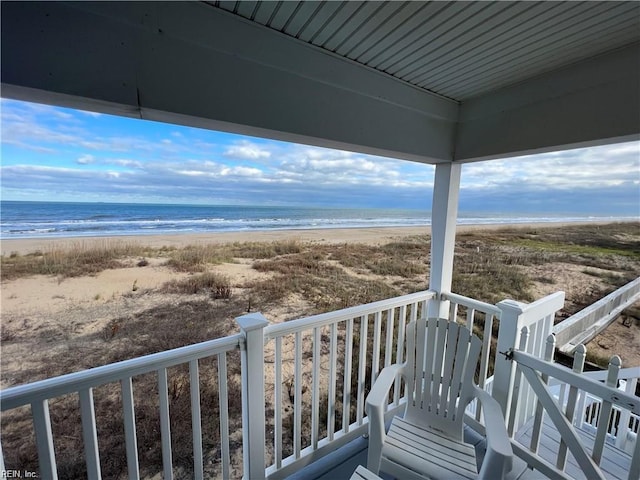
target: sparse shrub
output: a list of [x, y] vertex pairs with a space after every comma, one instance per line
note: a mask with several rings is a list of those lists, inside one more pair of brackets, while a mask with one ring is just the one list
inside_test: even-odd
[[207, 244], [203, 245], [194, 245], [185, 247], [171, 252], [167, 265], [180, 272], [202, 272], [206, 270], [209, 265], [214, 265], [233, 260], [231, 259], [226, 247], [214, 244]]
[[174, 280], [166, 283], [162, 286], [161, 290], [166, 293], [188, 294], [209, 293], [216, 299], [227, 299], [231, 297], [232, 291], [229, 278], [214, 272], [207, 272], [197, 275], [193, 275], [181, 280]]

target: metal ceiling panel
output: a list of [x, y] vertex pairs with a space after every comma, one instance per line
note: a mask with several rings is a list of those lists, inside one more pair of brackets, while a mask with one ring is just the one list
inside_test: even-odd
[[315, 16], [317, 11], [318, 11], [322, 8], [322, 4], [319, 2], [302, 2], [299, 6], [294, 15], [288, 21], [283, 31], [285, 33], [296, 38], [299, 38], [301, 32]]
[[[483, 57], [481, 63], [478, 59], [469, 67], [451, 69], [450, 75], [439, 80], [424, 81], [420, 84], [436, 92], [446, 90], [449, 95], [467, 97], [475, 92], [493, 88], [498, 84], [511, 84], [577, 60], [620, 46], [610, 43], [604, 35], [612, 28], [617, 29], [618, 24], [635, 21], [628, 16], [629, 9], [620, 8], [609, 11], [607, 16], [599, 7], [575, 14], [571, 19], [576, 19], [578, 23], [568, 21], [550, 22], [548, 29], [543, 32], [535, 30], [532, 35], [525, 38], [514, 39], [492, 50], [490, 54]], [[589, 56], [581, 52], [590, 52]]]
[[312, 42], [316, 37], [324, 28], [324, 27], [342, 7], [342, 2], [336, 1], [331, 2], [307, 2], [320, 5], [317, 9], [307, 21], [303, 29], [299, 33], [298, 38], [306, 42]]
[[550, 10], [545, 4], [528, 2], [513, 2], [508, 4], [511, 8], [506, 8], [482, 25], [482, 29], [478, 26], [465, 32], [440, 50], [429, 54], [424, 58], [421, 66], [408, 76], [415, 83], [419, 85], [441, 78], [454, 68], [460, 68], [466, 65], [483, 62], [479, 57], [509, 42], [511, 37], [517, 35], [518, 27], [531, 18], [536, 18], [538, 22], [543, 23], [550, 18], [559, 14], [570, 7], [568, 3], [555, 2]]
[[384, 43], [393, 41], [394, 35], [403, 32], [408, 21], [418, 15], [420, 11], [426, 8], [428, 4], [421, 2], [405, 2], [399, 6], [396, 4], [389, 4], [393, 9], [385, 19], [376, 25], [372, 25], [371, 32], [363, 39], [357, 42], [348, 50], [344, 54], [350, 58], [366, 64], [368, 60], [365, 56], [376, 47], [384, 48]]
[[254, 17], [253, 19], [249, 17], [244, 17], [263, 25], [267, 25], [275, 11], [278, 10], [279, 2], [263, 2], [259, 2], [258, 9], [257, 11], [253, 13]]
[[430, 2], [329, 1], [220, 1], [207, 3], [298, 39], [385, 73], [420, 88], [460, 101], [474, 97], [601, 53], [640, 41], [640, 3], [620, 1], [554, 2], [538, 1], [505, 2], [441, 1]]
[[331, 38], [344, 28], [350, 23], [352, 17], [364, 6], [364, 2], [355, 1], [353, 2], [343, 2], [340, 6], [309, 42], [324, 48], [325, 43], [331, 40]]

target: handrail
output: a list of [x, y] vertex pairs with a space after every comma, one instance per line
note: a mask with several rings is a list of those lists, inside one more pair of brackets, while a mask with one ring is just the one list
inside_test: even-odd
[[492, 314], [499, 318], [502, 312], [499, 308], [494, 305], [477, 300], [454, 293], [449, 292], [447, 293], [442, 293], [440, 297], [443, 300], [447, 300], [469, 308]]
[[556, 340], [559, 350], [565, 353], [572, 353], [580, 343], [586, 344], [612, 322], [627, 308], [640, 298], [640, 276], [615, 291], [564, 320], [553, 327], [553, 332], [556, 336]]
[[508, 353], [508, 357], [515, 361], [519, 364], [541, 373], [555, 378], [562, 382], [572, 385], [586, 392], [629, 410], [635, 414], [640, 414], [640, 398], [634, 396], [613, 388], [607, 386], [598, 381], [582, 375], [578, 375], [566, 367], [556, 364], [552, 364], [530, 354], [518, 350], [514, 350]]
[[203, 357], [232, 350], [239, 346], [244, 340], [243, 335], [237, 334], [226, 337], [140, 357], [39, 381], [24, 385], [13, 387], [0, 391], [0, 411], [5, 411], [34, 402], [56, 397], [142, 374], [184, 363]]
[[388, 310], [419, 301], [429, 300], [436, 297], [436, 292], [428, 290], [426, 290], [394, 298], [356, 306], [294, 320], [278, 324], [271, 325], [265, 328], [265, 340], [270, 340], [274, 338], [317, 327], [358, 317], [382, 310]]
[[[623, 369], [619, 369], [618, 380], [627, 380], [635, 378], [640, 378], [640, 365], [635, 367], [630, 367]], [[582, 375], [586, 376], [595, 380], [602, 381], [606, 380], [607, 376], [607, 370], [601, 370], [597, 371], [584, 372]]]

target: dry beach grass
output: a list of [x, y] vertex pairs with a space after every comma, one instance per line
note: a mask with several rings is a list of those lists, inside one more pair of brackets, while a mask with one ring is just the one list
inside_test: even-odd
[[[150, 239], [51, 242], [36, 251], [3, 244], [2, 266], [1, 383], [3, 388], [236, 333], [234, 318], [249, 311], [260, 311], [272, 322], [280, 322], [426, 289], [428, 276], [429, 236], [423, 231], [408, 231], [406, 235], [387, 230], [369, 235], [354, 230], [351, 239], [327, 230], [310, 237], [295, 231], [263, 242], [197, 238], [191, 245], [161, 244]], [[568, 316], [640, 275], [640, 223], [603, 225], [524, 226], [513, 228], [461, 229], [457, 239], [453, 292], [493, 303], [506, 297], [527, 302], [560, 289], [567, 293], [567, 303], [559, 317]], [[112, 385], [96, 389], [95, 396], [104, 478], [124, 478], [126, 474], [120, 401]], [[61, 478], [84, 478], [84, 461], [77, 453], [81, 435], [76, 396], [68, 396], [50, 404]], [[188, 373], [177, 368], [170, 372], [170, 385], [174, 457], [178, 478], [190, 478], [191, 453]], [[142, 377], [136, 380], [136, 392], [141, 393], [136, 412], [141, 467], [148, 478], [152, 478], [162, 461], [155, 444], [158, 434], [156, 379]], [[27, 408], [2, 416], [3, 449], [6, 463], [28, 469], [36, 468], [32, 436], [24, 435], [31, 417]], [[625, 365], [640, 364], [640, 326], [636, 320], [623, 336], [637, 342], [622, 352], [616, 350], [616, 341], [596, 339], [594, 358], [620, 352]], [[240, 406], [239, 360], [230, 359], [230, 409], [237, 420]], [[201, 393], [205, 413], [215, 418], [218, 407], [216, 385], [204, 385]], [[211, 459], [217, 458], [218, 432], [212, 422], [205, 429], [205, 448]], [[241, 436], [232, 435], [235, 463], [240, 461]], [[213, 361], [202, 365], [202, 375], [216, 375], [217, 365]], [[218, 467], [213, 459], [206, 469], [215, 476]]]

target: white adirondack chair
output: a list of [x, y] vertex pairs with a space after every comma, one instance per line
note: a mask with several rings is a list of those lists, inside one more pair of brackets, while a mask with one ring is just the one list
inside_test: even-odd
[[[382, 370], [367, 398], [367, 412], [369, 419], [369, 444], [367, 469], [377, 474], [381, 470], [400, 479], [440, 479], [465, 478], [500, 479], [510, 470], [513, 454], [506, 430], [502, 412], [497, 402], [487, 393], [474, 384], [473, 380], [481, 348], [481, 340], [464, 327], [442, 319], [422, 319], [407, 325], [407, 357], [405, 363], [388, 366]], [[475, 396], [483, 407], [486, 430], [486, 453], [479, 472], [477, 466], [475, 448], [463, 441], [463, 424], [465, 407]], [[390, 388], [399, 374], [405, 380], [407, 404], [403, 417], [396, 416], [392, 421], [389, 431], [385, 432], [384, 411], [388, 401]]]

